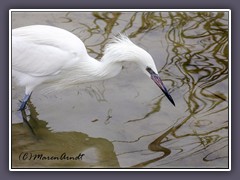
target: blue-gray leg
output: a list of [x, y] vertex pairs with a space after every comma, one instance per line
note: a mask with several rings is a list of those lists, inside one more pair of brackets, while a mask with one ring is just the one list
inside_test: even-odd
[[28, 94], [25, 94], [21, 102], [21, 104], [19, 110], [20, 111], [26, 110], [25, 109], [26, 105], [28, 101], [29, 100], [32, 93]]
[[19, 113], [20, 116], [30, 129], [34, 136], [35, 135], [36, 135], [33, 129], [27, 119], [27, 115], [25, 111], [26, 105], [30, 98], [32, 93], [28, 94], [29, 95], [25, 94], [21, 102], [21, 103], [20, 107], [18, 111], [20, 111], [20, 115]]

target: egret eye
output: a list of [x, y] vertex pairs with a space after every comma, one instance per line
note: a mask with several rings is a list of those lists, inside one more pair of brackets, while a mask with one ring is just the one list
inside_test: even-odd
[[146, 69], [149, 74], [151, 75], [156, 74], [150, 67], [147, 67]]

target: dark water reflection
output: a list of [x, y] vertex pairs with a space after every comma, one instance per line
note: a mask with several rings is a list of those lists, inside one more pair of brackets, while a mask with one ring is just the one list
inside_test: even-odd
[[[17, 158], [20, 151], [32, 151], [50, 153], [66, 150], [73, 154], [93, 147], [98, 149], [97, 157], [99, 161], [92, 163], [82, 161], [70, 163], [57, 162], [46, 164], [46, 167], [112, 167], [171, 168], [182, 167], [199, 168], [203, 167], [212, 168], [228, 168], [228, 160], [228, 60], [229, 54], [228, 49], [229, 23], [228, 12], [97, 12], [89, 13], [69, 12], [13, 13], [13, 27], [34, 24], [49, 24], [67, 29], [80, 37], [86, 45], [89, 53], [99, 60], [102, 56], [103, 50], [109, 39], [118, 33], [125, 33], [136, 43], [150, 52], [154, 58], [160, 74], [170, 90], [176, 103], [175, 109], [169, 104], [161, 93], [156, 89], [147, 87], [153, 87], [140, 73], [134, 65], [124, 65], [123, 73], [114, 79], [86, 86], [83, 92], [75, 89], [76, 94], [63, 93], [43, 96], [36, 93], [32, 100], [37, 110], [30, 106], [31, 113], [38, 112], [41, 118], [35, 117], [39, 123], [35, 124], [31, 121], [41, 140], [35, 139], [22, 127], [22, 123], [12, 124], [12, 134], [13, 162], [14, 166], [31, 167], [33, 162], [19, 162]], [[71, 104], [71, 110], [56, 104], [62, 101]], [[13, 89], [16, 95], [13, 96], [13, 106], [22, 91]], [[91, 109], [88, 116], [82, 105], [87, 103]], [[16, 108], [13, 108], [13, 119], [16, 112]], [[78, 119], [80, 114], [85, 123]], [[67, 112], [67, 117], [69, 124], [65, 122]], [[40, 162], [37, 166], [45, 166]], [[126, 77], [130, 83], [126, 84]], [[55, 111], [62, 108], [62, 112]], [[47, 103], [49, 107], [43, 108]], [[55, 130], [50, 132], [49, 128]], [[65, 99], [65, 95], [70, 100]]]
[[[23, 126], [21, 123], [13, 125], [12, 130], [12, 153], [13, 167], [16, 168], [20, 167], [27, 168], [87, 168], [85, 167], [94, 168], [101, 168], [106, 167], [111, 168], [111, 167], [115, 168], [120, 167], [114, 150], [113, 144], [107, 140], [102, 138], [91, 138], [86, 134], [79, 132], [54, 132], [47, 127], [47, 122], [42, 120], [38, 120], [38, 115], [32, 103], [29, 103], [30, 114], [27, 117], [32, 128], [31, 130], [28, 126]], [[77, 156], [82, 157], [73, 160], [69, 160], [71, 157], [76, 158]]]

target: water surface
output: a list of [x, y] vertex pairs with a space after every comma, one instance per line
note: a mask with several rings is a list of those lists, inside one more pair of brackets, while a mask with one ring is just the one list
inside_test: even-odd
[[[155, 84], [133, 64], [125, 64], [121, 73], [117, 76], [108, 80], [77, 86], [73, 88], [44, 95], [40, 86], [34, 92], [27, 111], [29, 122], [33, 128], [35, 136], [28, 127], [17, 115], [18, 101], [23, 95], [24, 89], [12, 84], [12, 167], [29, 168], [35, 167], [90, 168], [94, 167], [109, 168], [127, 168], [131, 167], [146, 168], [228, 168], [228, 121], [228, 43], [229, 21], [227, 12], [76, 12], [12, 12], [12, 28], [35, 24], [44, 24], [56, 26], [70, 31], [82, 39], [85, 44], [90, 55], [99, 60], [103, 54], [104, 47], [112, 37], [120, 32], [127, 34], [132, 41], [149, 52], [153, 57], [162, 79], [169, 90], [176, 104], [176, 108], [172, 105]], [[59, 156], [63, 153], [73, 156], [84, 154], [81, 160], [25, 160], [19, 159], [20, 154], [25, 152], [50, 156]]]

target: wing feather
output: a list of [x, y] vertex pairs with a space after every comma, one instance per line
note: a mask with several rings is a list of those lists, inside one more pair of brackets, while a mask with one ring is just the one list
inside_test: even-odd
[[46, 76], [58, 74], [62, 70], [72, 66], [78, 62], [80, 58], [87, 54], [86, 49], [84, 45], [80, 39], [71, 33], [65, 30], [53, 27], [45, 26], [38, 26], [29, 26], [21, 28], [14, 29], [12, 32], [12, 67], [14, 70], [34, 76]]

